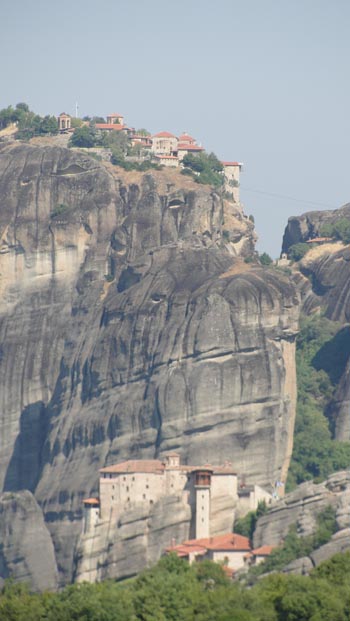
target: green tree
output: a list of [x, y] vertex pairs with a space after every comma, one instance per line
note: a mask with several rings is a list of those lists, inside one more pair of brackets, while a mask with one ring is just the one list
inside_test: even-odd
[[[98, 123], [100, 124], [106, 123], [106, 121], [104, 117], [98, 116], [93, 116], [91, 120], [92, 123], [94, 124]], [[85, 118], [84, 119], [85, 121]]]
[[206, 154], [208, 153], [201, 152], [201, 153], [194, 155], [190, 153], [185, 155], [182, 161], [184, 167], [183, 174], [190, 174], [198, 183], [211, 185], [215, 187], [221, 187], [224, 183], [223, 166], [214, 153]]
[[350, 442], [338, 442], [332, 439], [332, 431], [330, 423], [327, 417], [328, 407], [333, 397], [337, 384], [345, 369], [350, 356], [350, 329], [341, 327], [339, 323], [328, 320], [326, 317], [302, 318], [297, 343], [296, 360], [298, 393], [297, 410], [292, 458], [288, 475], [287, 486], [287, 492], [303, 481], [314, 478], [319, 481], [325, 479], [331, 472], [350, 467]]
[[348, 244], [350, 243], [350, 220], [346, 219], [347, 218], [342, 218], [336, 222], [334, 226], [334, 230], [336, 237], [345, 243]]
[[323, 224], [320, 230], [320, 235], [324, 237], [333, 237], [334, 233], [334, 225], [330, 222], [326, 222], [328, 223]]
[[236, 520], [234, 526], [234, 531], [239, 534], [240, 534], [249, 538], [252, 543], [253, 537], [258, 519], [260, 517], [268, 512], [268, 508], [264, 499], [263, 501], [259, 501], [257, 509], [253, 511], [248, 512], [244, 517]]
[[90, 148], [96, 145], [96, 134], [95, 130], [91, 127], [83, 126], [76, 129], [72, 135], [69, 141], [69, 146], [79, 147], [86, 148]]
[[71, 117], [71, 127], [75, 129], [79, 127], [82, 127], [84, 123], [82, 119], [75, 117]]
[[289, 248], [288, 255], [291, 260], [295, 261], [299, 261], [303, 258], [310, 248], [308, 244], [306, 243], [296, 243]]
[[56, 117], [47, 115], [42, 120], [41, 118], [40, 124], [38, 130], [38, 134], [41, 135], [47, 134], [52, 135], [56, 135], [58, 132], [58, 125]]
[[260, 255], [259, 254], [259, 258], [261, 265], [268, 266], [272, 264], [273, 262], [272, 258], [265, 252]]
[[12, 123], [16, 122], [18, 119], [18, 112], [14, 110], [12, 106], [8, 106], [8, 107], [1, 110], [0, 111], [0, 129], [4, 129], [5, 128]]
[[26, 113], [29, 112], [29, 106], [25, 102], [21, 102], [16, 104], [16, 110], [19, 110]]

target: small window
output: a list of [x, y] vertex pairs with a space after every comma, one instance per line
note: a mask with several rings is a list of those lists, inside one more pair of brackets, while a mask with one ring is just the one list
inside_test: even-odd
[[204, 494], [202, 494], [202, 499], [204, 499]]
[[204, 518], [202, 518], [202, 524], [204, 522]]
[[149, 489], [149, 485], [147, 483], [146, 485], [146, 489]]
[[174, 486], [172, 482], [171, 484], [171, 488], [175, 487]]
[[143, 499], [146, 499], [146, 494], [143, 494]]
[[133, 481], [135, 481], [135, 477], [133, 475], [132, 480]]
[[127, 500], [127, 502], [130, 502], [130, 497], [128, 497]]
[[126, 477], [124, 475], [123, 480], [124, 481], [126, 481]]
[[202, 506], [202, 511], [204, 511], [204, 506]]
[[113, 491], [115, 489], [115, 485], [113, 485], [112, 487]]
[[151, 498], [150, 502], [151, 506], [153, 504], [153, 500]]
[[114, 496], [112, 495], [111, 499], [114, 500]]
[[129, 490], [129, 486], [127, 486], [126, 489], [127, 493]]

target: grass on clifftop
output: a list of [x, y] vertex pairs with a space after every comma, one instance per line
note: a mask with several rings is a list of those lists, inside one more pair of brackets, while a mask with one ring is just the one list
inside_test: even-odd
[[296, 421], [293, 453], [287, 482], [286, 491], [291, 491], [298, 484], [306, 480], [314, 479], [318, 481], [322, 481], [333, 472], [350, 467], [350, 442], [340, 442], [332, 439], [332, 422], [327, 416], [330, 403], [350, 355], [350, 328], [341, 328], [341, 325], [326, 318], [327, 317], [312, 317], [302, 319], [300, 332], [297, 338], [297, 350], [296, 354], [298, 395]]

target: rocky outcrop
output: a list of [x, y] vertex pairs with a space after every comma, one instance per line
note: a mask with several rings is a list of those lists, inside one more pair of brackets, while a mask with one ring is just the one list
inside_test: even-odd
[[58, 575], [53, 544], [50, 534], [45, 524], [41, 510], [32, 494], [28, 491], [13, 493], [3, 493], [0, 497], [0, 571], [1, 581], [10, 577], [16, 580], [27, 582], [32, 590], [54, 590], [58, 584]]
[[275, 503], [267, 514], [259, 518], [254, 535], [254, 548], [267, 544], [276, 546], [281, 545], [291, 526], [296, 524], [298, 533], [301, 537], [313, 534], [317, 528], [317, 515], [329, 506], [333, 507], [336, 515], [337, 531], [328, 543], [322, 546], [310, 554], [310, 557], [304, 557], [289, 564], [284, 570], [288, 573], [308, 573], [312, 568], [336, 553], [350, 549], [350, 474], [347, 470], [331, 475], [324, 483], [316, 484], [311, 481], [302, 484], [294, 491]]
[[[82, 498], [97, 491], [97, 468], [126, 458], [159, 457], [171, 448], [180, 451], [183, 463], [219, 463], [228, 458], [247, 481], [270, 487], [273, 481], [285, 478], [292, 448], [295, 402], [294, 340], [297, 329], [299, 298], [289, 277], [273, 269], [250, 266], [241, 259], [254, 249], [254, 227], [238, 207], [173, 170], [149, 174], [129, 173], [99, 163], [82, 154], [58, 148], [17, 145], [0, 149], [0, 384], [2, 448], [0, 474], [5, 491], [30, 490], [38, 501], [53, 539], [61, 583], [73, 578], [76, 564], [75, 545], [81, 532]], [[133, 541], [133, 560], [126, 560], [122, 539], [111, 543], [108, 576], [116, 566], [118, 575], [128, 575], [145, 562], [146, 549], [160, 551], [163, 540], [158, 534], [158, 515], [163, 515], [164, 541], [168, 539], [175, 510], [165, 502], [159, 513], [146, 517], [131, 517], [126, 529]], [[180, 510], [174, 527], [180, 534], [184, 518]]]
[[[341, 373], [336, 379], [337, 385], [333, 399], [328, 408], [328, 415], [332, 423], [332, 428], [335, 440], [350, 441], [350, 292], [349, 288], [350, 270], [350, 245], [344, 244], [340, 241], [334, 241], [311, 248], [295, 268], [293, 276], [301, 295], [303, 312], [308, 315], [321, 312], [332, 321], [338, 322], [339, 330], [330, 346], [337, 347], [342, 354], [338, 364]], [[287, 252], [291, 245], [319, 236], [324, 224], [334, 224], [341, 219], [350, 219], [350, 203], [341, 208], [333, 211], [324, 211], [310, 212], [298, 217], [289, 218], [283, 240], [283, 251]]]
[[328, 210], [308, 212], [299, 216], [293, 216], [288, 219], [288, 223], [284, 233], [282, 245], [282, 253], [288, 253], [289, 248], [296, 243], [303, 243], [310, 239], [321, 236], [322, 227], [327, 224], [334, 224], [339, 220], [345, 218], [350, 219], [350, 203], [338, 209], [334, 210]]

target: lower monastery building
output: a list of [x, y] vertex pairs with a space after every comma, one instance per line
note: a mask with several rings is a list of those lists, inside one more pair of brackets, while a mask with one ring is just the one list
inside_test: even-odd
[[271, 501], [271, 495], [258, 486], [239, 486], [237, 474], [229, 462], [219, 466], [206, 465], [202, 466], [181, 465], [179, 453], [169, 453], [161, 460], [132, 460], [105, 467], [100, 470], [99, 487], [99, 498], [88, 498], [84, 500], [84, 533], [88, 532], [101, 522], [117, 520], [120, 515], [134, 507], [142, 505], [151, 511], [154, 504], [164, 497], [175, 496], [184, 504], [189, 506], [191, 511], [191, 533], [195, 539], [211, 537], [213, 522], [222, 509], [227, 517], [224, 532], [233, 527], [235, 515], [241, 515], [256, 508], [260, 500]]

